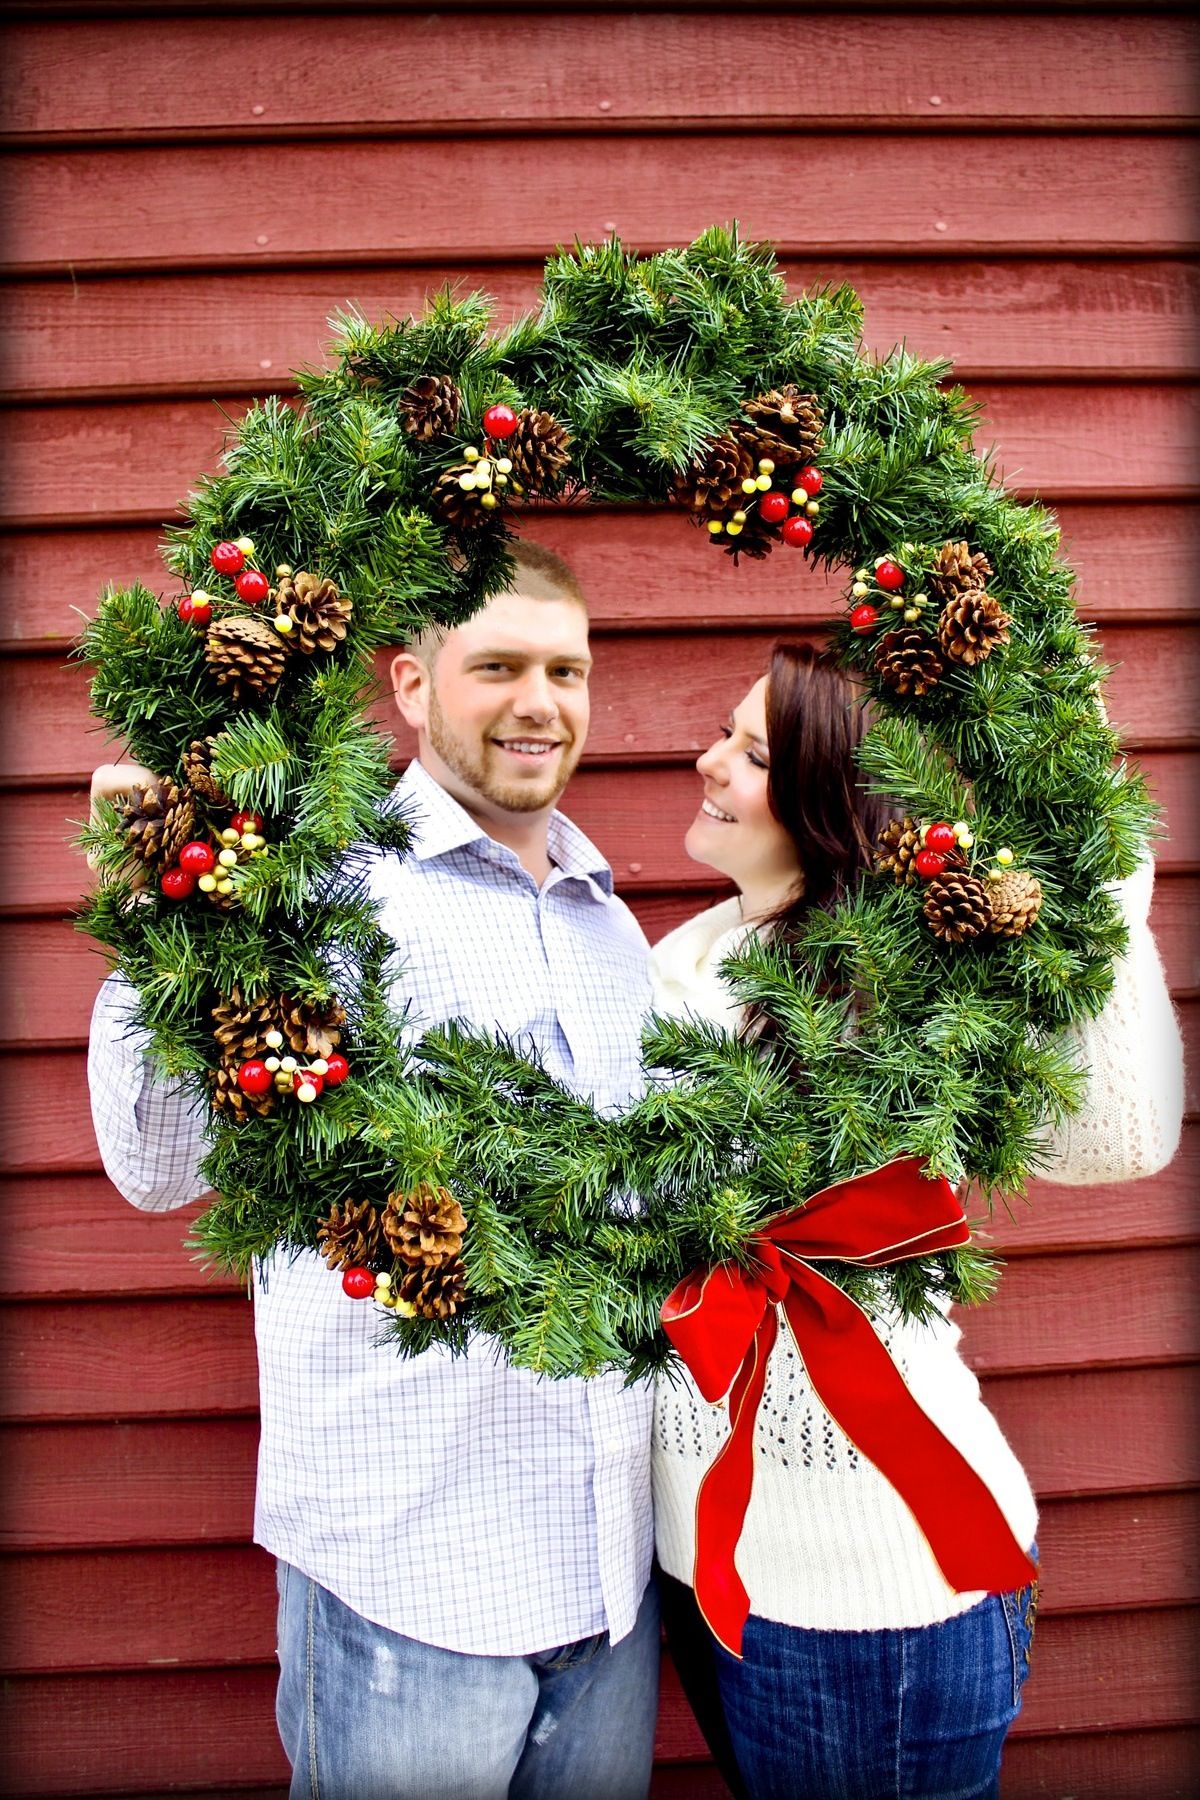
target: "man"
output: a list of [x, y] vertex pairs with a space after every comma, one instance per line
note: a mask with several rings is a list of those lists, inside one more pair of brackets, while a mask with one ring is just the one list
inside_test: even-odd
[[[658, 1624], [649, 1573], [652, 1539], [648, 1470], [651, 1392], [613, 1377], [556, 1383], [503, 1367], [486, 1344], [457, 1360], [436, 1350], [406, 1363], [374, 1346], [373, 1310], [350, 1302], [314, 1252], [266, 1266], [254, 1297], [263, 1413], [254, 1537], [279, 1563], [279, 1729], [293, 1766], [292, 1794], [340, 1800], [559, 1800], [633, 1800], [648, 1789], [657, 1691]], [[640, 1023], [647, 1008], [646, 943], [596, 849], [555, 807], [584, 747], [589, 717], [588, 614], [573, 575], [550, 553], [521, 545], [513, 586], [452, 632], [429, 632], [393, 660], [395, 704], [417, 735], [418, 753], [397, 790], [416, 826], [407, 858], [381, 857], [372, 876], [383, 924], [401, 948], [402, 992], [424, 1028], [456, 1017], [535, 1046], [550, 1072], [602, 1107], [624, 1103], [638, 1087]], [[126, 992], [110, 978], [97, 1001], [88, 1066], [97, 1136], [108, 1174], [133, 1204], [160, 1211], [198, 1196], [199, 1126], [181, 1095], [154, 1084], [125, 1020]], [[143, 773], [120, 765], [96, 772], [93, 794], [115, 795]]]

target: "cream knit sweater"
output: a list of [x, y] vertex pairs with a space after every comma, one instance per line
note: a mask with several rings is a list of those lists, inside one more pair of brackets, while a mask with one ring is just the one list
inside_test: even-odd
[[[785, 1323], [770, 1360], [756, 1432], [754, 1487], [736, 1559], [754, 1614], [796, 1626], [843, 1630], [916, 1627], [941, 1621], [978, 1603], [982, 1593], [956, 1593], [946, 1584], [910, 1512], [875, 1467], [859, 1455], [815, 1396]], [[1181, 1040], [1148, 921], [1154, 866], [1148, 861], [1117, 890], [1129, 930], [1129, 949], [1117, 967], [1115, 988], [1100, 1018], [1077, 1028], [1081, 1062], [1090, 1072], [1085, 1106], [1052, 1139], [1056, 1161], [1046, 1180], [1075, 1185], [1148, 1176], [1165, 1166], [1177, 1147], [1183, 1110]], [[1038, 1513], [1029, 1483], [958, 1351], [960, 1329], [947, 1317], [930, 1326], [895, 1323], [875, 1326], [921, 1406], [988, 1485], [1023, 1547], [1034, 1540]], [[657, 1554], [666, 1573], [691, 1584], [697, 1487], [728, 1431], [724, 1402], [708, 1405], [685, 1371], [657, 1383], [653, 1459]], [[737, 1012], [717, 969], [747, 933], [736, 897], [689, 921], [660, 941], [651, 955], [656, 1010], [736, 1026]]]

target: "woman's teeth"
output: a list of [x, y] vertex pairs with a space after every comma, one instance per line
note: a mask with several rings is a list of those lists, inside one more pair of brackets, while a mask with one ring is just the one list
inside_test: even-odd
[[723, 822], [737, 822], [734, 817], [722, 811], [706, 798], [702, 802], [701, 811], [713, 818]]

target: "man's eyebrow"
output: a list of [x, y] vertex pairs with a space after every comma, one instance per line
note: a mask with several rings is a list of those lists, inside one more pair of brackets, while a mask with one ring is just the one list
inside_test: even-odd
[[529, 651], [509, 646], [480, 647], [467, 654], [467, 661], [485, 660], [503, 660], [525, 663], [532, 661], [543, 661], [549, 663], [570, 662], [591, 668], [594, 660], [588, 651], [556, 651], [539, 656]]

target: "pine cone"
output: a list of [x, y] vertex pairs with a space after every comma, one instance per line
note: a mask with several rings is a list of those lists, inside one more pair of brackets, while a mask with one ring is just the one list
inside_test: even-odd
[[466, 1279], [464, 1263], [457, 1257], [439, 1267], [420, 1266], [407, 1271], [393, 1288], [401, 1307], [413, 1309], [415, 1316], [428, 1319], [443, 1319], [455, 1315], [466, 1298]]
[[120, 823], [127, 847], [144, 863], [161, 870], [173, 864], [179, 851], [193, 836], [196, 828], [196, 806], [191, 790], [169, 780], [161, 784], [132, 787], [120, 814]]
[[965, 590], [945, 604], [938, 623], [938, 636], [941, 647], [948, 659], [972, 667], [988, 657], [994, 648], [1008, 643], [1010, 618], [996, 601], [981, 588]]
[[1021, 935], [1036, 922], [1043, 900], [1043, 892], [1038, 877], [1025, 872], [1010, 871], [988, 882], [987, 893], [991, 911], [991, 930], [1000, 938], [1012, 938]]
[[236, 1122], [241, 1122], [251, 1115], [265, 1116], [273, 1110], [276, 1099], [275, 1089], [271, 1089], [261, 1095], [247, 1095], [238, 1085], [234, 1068], [222, 1066], [208, 1073], [213, 1090], [211, 1098], [214, 1109], [227, 1114]]
[[380, 1217], [376, 1208], [368, 1201], [357, 1202], [351, 1199], [340, 1205], [334, 1203], [326, 1218], [319, 1223], [317, 1234], [317, 1247], [330, 1269], [359, 1266], [370, 1266], [378, 1259], [381, 1247]]
[[425, 374], [415, 379], [402, 393], [399, 404], [400, 415], [405, 431], [425, 442], [439, 436], [454, 434], [461, 410], [461, 396], [455, 383], [448, 377]]
[[760, 560], [771, 554], [779, 539], [778, 532], [763, 520], [751, 500], [741, 532], [735, 537], [722, 535], [713, 539], [734, 560], [735, 566], [740, 556], [744, 555], [753, 560]]
[[929, 883], [923, 909], [925, 917], [935, 935], [947, 943], [957, 944], [968, 941], [988, 931], [991, 925], [991, 910], [988, 891], [983, 882], [967, 873], [954, 873], [935, 879]]
[[213, 1007], [214, 1035], [221, 1048], [224, 1061], [235, 1064], [263, 1055], [269, 1048], [265, 1041], [265, 1033], [279, 1028], [279, 1003], [269, 996], [249, 1003], [245, 1000], [239, 988], [235, 986], [228, 997], [221, 1000]]
[[283, 672], [288, 653], [287, 644], [275, 629], [263, 620], [235, 615], [218, 620], [209, 627], [205, 655], [218, 683], [229, 688], [234, 704], [240, 704], [248, 695], [265, 693], [277, 684]]
[[431, 497], [431, 507], [450, 527], [459, 530], [476, 528], [494, 515], [481, 505], [482, 491], [472, 486], [464, 489], [460, 484], [460, 477], [473, 473], [472, 464], [465, 461], [453, 465], [441, 474], [434, 485]]
[[441, 1267], [460, 1255], [467, 1222], [461, 1207], [449, 1190], [421, 1183], [410, 1193], [399, 1191], [389, 1195], [382, 1223], [387, 1241], [396, 1258], [412, 1266]]
[[968, 543], [964, 540], [955, 543], [946, 542], [936, 554], [934, 566], [928, 577], [928, 585], [940, 600], [949, 601], [968, 589], [984, 587], [988, 577], [993, 571], [984, 553], [972, 553]]
[[881, 680], [900, 695], [923, 695], [937, 683], [944, 670], [944, 665], [935, 645], [920, 629], [901, 628], [886, 632], [877, 645], [874, 667]]
[[876, 873], [891, 872], [897, 882], [906, 885], [914, 885], [917, 871], [912, 867], [914, 858], [921, 845], [921, 831], [919, 825], [909, 816], [901, 820], [892, 820], [877, 838], [876, 859]]
[[336, 998], [325, 1003], [300, 1001], [285, 996], [280, 1002], [282, 1028], [293, 1053], [310, 1058], [327, 1058], [341, 1041], [341, 1028], [346, 1022], [346, 1013]]
[[517, 428], [504, 445], [504, 453], [513, 462], [512, 480], [533, 495], [546, 495], [556, 491], [570, 462], [570, 435], [551, 413], [528, 407], [519, 413]]
[[330, 653], [346, 638], [348, 622], [352, 614], [352, 601], [340, 593], [332, 580], [302, 571], [280, 581], [275, 596], [278, 611], [289, 615], [297, 629], [288, 642], [309, 657], [318, 651]]
[[672, 492], [676, 501], [690, 509], [698, 517], [724, 518], [733, 511], [741, 509], [744, 498], [740, 484], [754, 475], [756, 466], [748, 449], [731, 433], [712, 440], [702, 455], [672, 476]]
[[212, 806], [224, 809], [232, 808], [233, 802], [220, 787], [212, 773], [212, 761], [217, 739], [213, 735], [201, 739], [193, 740], [183, 755], [181, 761], [183, 774], [188, 784], [200, 798]]
[[817, 398], [792, 384], [779, 389], [773, 389], [742, 403], [742, 410], [753, 423], [759, 438], [769, 434], [786, 447], [786, 454], [777, 457], [770, 449], [757, 451], [757, 456], [768, 455], [777, 461], [807, 464], [816, 461], [823, 444], [823, 418]]

